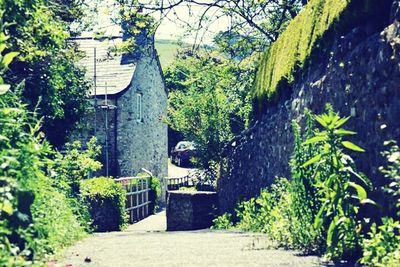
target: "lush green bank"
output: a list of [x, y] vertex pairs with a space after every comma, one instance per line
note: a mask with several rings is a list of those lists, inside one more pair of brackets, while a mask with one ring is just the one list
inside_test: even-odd
[[[386, 146], [388, 151], [384, 153], [388, 163], [380, 168], [385, 177], [388, 185], [383, 188], [373, 188], [368, 178], [358, 170], [352, 158], [346, 153], [364, 153], [363, 149], [345, 139], [357, 134], [342, 127], [349, 118], [341, 118], [328, 107], [327, 113], [316, 116], [309, 114], [305, 129], [301, 130], [297, 123], [292, 123], [295, 136], [295, 145], [290, 164], [292, 174], [290, 181], [285, 178], [280, 178], [268, 189], [263, 189], [258, 197], [239, 203], [235, 214], [225, 214], [215, 220], [214, 228], [221, 229], [236, 227], [247, 231], [264, 232], [280, 247], [302, 250], [307, 253], [316, 253], [334, 261], [360, 262], [372, 266], [396, 266], [400, 259], [399, 183], [400, 157], [399, 147], [393, 142], [387, 142]], [[367, 197], [372, 190], [378, 190], [384, 193], [390, 205], [385, 207], [385, 203], [377, 203]], [[373, 214], [379, 214], [381, 209], [390, 209], [390, 217], [379, 218]]]

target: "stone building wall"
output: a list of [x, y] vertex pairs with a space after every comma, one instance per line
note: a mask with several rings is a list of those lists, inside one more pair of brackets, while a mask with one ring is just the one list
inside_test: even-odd
[[[161, 120], [167, 115], [167, 94], [159, 61], [155, 50], [151, 50], [150, 54], [146, 54], [137, 59], [135, 71], [133, 75], [131, 87], [115, 95], [108, 95], [108, 104], [116, 106], [116, 109], [108, 110], [108, 130], [105, 129], [106, 110], [100, 107], [104, 102], [104, 96], [98, 96], [96, 115], [96, 136], [102, 148], [100, 159], [103, 165], [102, 169], [95, 174], [97, 176], [106, 174], [105, 168], [106, 162], [106, 135], [108, 140], [109, 175], [116, 177], [133, 176], [140, 172], [145, 168], [161, 179], [167, 176], [168, 160], [167, 141], [167, 125]], [[94, 110], [84, 115], [86, 116], [77, 130], [71, 134], [69, 140], [80, 140], [84, 145], [94, 134]], [[142, 94], [142, 101], [143, 121], [137, 121], [137, 93]]]
[[366, 149], [366, 153], [353, 155], [360, 170], [366, 174], [378, 185], [383, 181], [377, 168], [383, 163], [380, 153], [383, 149], [383, 141], [392, 139], [400, 141], [400, 27], [399, 1], [395, 0], [391, 16], [392, 23], [382, 32], [369, 33], [368, 26], [357, 28], [345, 36], [338, 36], [330, 47], [320, 52], [309, 68], [302, 72], [302, 76], [298, 78], [289, 97], [276, 106], [269, 108], [266, 112], [252, 127], [230, 142], [226, 148], [226, 162], [221, 169], [221, 177], [218, 182], [219, 209], [221, 213], [233, 210], [238, 200], [245, 199], [258, 195], [261, 189], [271, 184], [278, 175], [290, 178], [290, 170], [288, 164], [293, 147], [293, 136], [291, 126], [291, 120], [303, 121], [303, 110], [308, 107], [314, 114], [323, 112], [326, 103], [331, 103], [336, 111], [339, 111], [342, 116], [350, 116], [352, 108], [355, 113], [346, 126], [347, 129], [357, 131], [358, 135], [353, 138], [354, 142]]
[[[117, 121], [117, 156], [120, 176], [131, 176], [141, 171], [141, 167], [149, 170], [158, 177], [162, 178], [167, 176], [167, 161], [168, 157], [167, 144], [167, 125], [161, 121], [167, 115], [167, 95], [159, 62], [156, 57], [142, 57], [137, 63], [133, 81], [132, 88], [124, 93], [117, 101], [118, 110]], [[143, 121], [137, 121], [137, 94], [142, 94], [142, 99]]]

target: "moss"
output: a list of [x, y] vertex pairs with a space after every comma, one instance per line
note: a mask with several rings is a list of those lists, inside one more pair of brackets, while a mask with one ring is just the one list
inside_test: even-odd
[[[352, 0], [311, 0], [305, 8], [292, 21], [287, 28], [277, 40], [262, 56], [255, 83], [255, 87], [253, 92], [255, 115], [263, 112], [270, 103], [279, 99], [278, 94], [287, 94], [287, 88], [291, 86], [295, 80], [296, 71], [305, 68], [312, 54], [322, 43], [332, 31], [340, 33], [353, 27], [375, 12], [379, 0], [370, 0], [366, 1]], [[390, 1], [384, 0], [385, 3]]]

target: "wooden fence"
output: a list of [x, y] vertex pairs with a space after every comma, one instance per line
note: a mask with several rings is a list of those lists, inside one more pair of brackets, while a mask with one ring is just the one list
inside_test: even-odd
[[152, 210], [149, 210], [150, 202], [149, 197], [151, 177], [151, 173], [149, 173], [148, 176], [136, 177], [126, 177], [115, 179], [115, 181], [121, 184], [126, 190], [126, 210], [129, 216], [129, 222], [131, 223], [136, 222], [149, 216], [149, 212], [152, 213]]
[[166, 177], [167, 184], [167, 188], [169, 191], [178, 190], [182, 187], [187, 187], [193, 185], [191, 184], [191, 180], [188, 175], [184, 177]]

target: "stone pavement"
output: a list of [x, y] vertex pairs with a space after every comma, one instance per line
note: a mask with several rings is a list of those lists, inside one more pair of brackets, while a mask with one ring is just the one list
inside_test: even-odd
[[310, 256], [301, 256], [292, 251], [277, 250], [272, 248], [265, 235], [239, 232], [202, 230], [198, 231], [176, 232], [165, 232], [165, 211], [155, 215], [151, 216], [140, 222], [129, 226], [127, 230], [121, 232], [97, 233], [69, 248], [63, 254], [63, 258], [57, 266], [89, 267], [96, 266], [102, 267], [151, 266], [201, 267], [216, 266], [244, 266], [248, 267], [257, 266], [321, 266], [321, 261], [318, 257]]

